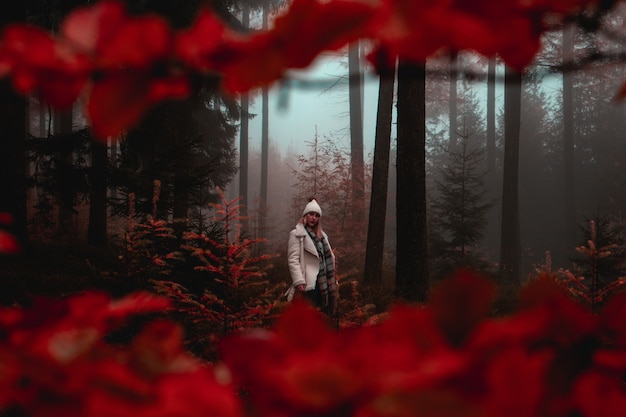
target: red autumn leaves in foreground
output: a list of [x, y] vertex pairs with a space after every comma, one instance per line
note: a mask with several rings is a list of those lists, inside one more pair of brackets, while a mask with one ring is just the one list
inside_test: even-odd
[[111, 332], [119, 330], [131, 316], [143, 313], [156, 313], [168, 307], [168, 300], [143, 293], [137, 293], [119, 300], [112, 300], [103, 293], [84, 293], [61, 300], [40, 300], [27, 309], [11, 308], [0, 310], [0, 409], [16, 409], [28, 416], [115, 416], [120, 417], [209, 415], [215, 417], [233, 417], [241, 415], [240, 407], [232, 387], [219, 381], [213, 369], [200, 363], [183, 350], [181, 327], [160, 319], [150, 321], [130, 343], [114, 343], [107, 340]]
[[15, 88], [21, 94], [37, 93], [54, 107], [66, 108], [80, 98], [86, 102], [86, 112], [96, 137], [115, 136], [138, 121], [146, 110], [165, 99], [187, 97], [192, 77], [213, 76], [220, 78], [225, 92], [236, 93], [267, 85], [282, 78], [291, 69], [307, 68], [321, 52], [337, 50], [356, 40], [366, 40], [372, 47], [370, 58], [375, 66], [387, 65], [397, 56], [403, 59], [417, 61], [448, 50], [473, 50], [488, 56], [499, 54], [509, 66], [520, 69], [529, 64], [539, 49], [540, 35], [548, 29], [546, 21], [557, 22], [581, 10], [598, 7], [599, 1], [579, 0], [438, 0], [293, 0], [288, 8], [276, 19], [272, 28], [247, 35], [235, 33], [209, 10], [202, 10], [191, 27], [175, 31], [164, 18], [153, 14], [138, 16], [129, 15], [121, 2], [106, 0], [87, 7], [78, 8], [68, 15], [54, 37], [40, 28], [19, 24], [4, 27], [0, 44], [0, 76], [11, 77]]
[[512, 316], [495, 319], [488, 318], [494, 289], [489, 281], [465, 270], [436, 287], [426, 308], [397, 305], [379, 325], [338, 332], [329, 331], [320, 316], [301, 305], [295, 305], [279, 320], [274, 329], [226, 339], [221, 345], [224, 362], [231, 368], [237, 383], [247, 387], [251, 401], [262, 416], [301, 416], [306, 415], [377, 417], [429, 416], [529, 416], [589, 416], [618, 417], [626, 410], [626, 389], [624, 383], [626, 372], [626, 292], [617, 296], [600, 316], [593, 316], [569, 298], [546, 277], [542, 277], [525, 289], [517, 312]]
[[435, 288], [428, 306], [397, 306], [377, 325], [338, 331], [331, 330], [322, 315], [299, 301], [286, 308], [272, 329], [259, 329], [225, 337], [220, 343], [221, 363], [203, 365], [184, 352], [180, 327], [162, 319], [151, 320], [135, 338], [126, 344], [111, 343], [105, 335], [121, 326], [129, 315], [164, 310], [167, 302], [140, 292], [114, 302], [102, 294], [84, 293], [61, 300], [40, 302], [28, 308], [8, 308], [0, 311], [0, 407], [16, 407], [30, 416], [70, 415], [75, 416], [189, 416], [242, 417], [246, 415], [269, 417], [317, 416], [368, 417], [440, 416], [523, 417], [621, 417], [626, 407], [626, 293], [617, 294], [597, 317], [573, 301], [544, 275], [523, 290], [516, 313], [499, 319], [489, 317], [494, 288], [489, 280], [468, 271], [461, 271]]

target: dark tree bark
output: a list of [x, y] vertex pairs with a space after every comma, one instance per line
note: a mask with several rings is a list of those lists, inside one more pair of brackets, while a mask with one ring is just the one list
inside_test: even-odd
[[[241, 198], [240, 202], [241, 206], [240, 213], [242, 218], [241, 222], [242, 228], [242, 234], [248, 235], [248, 223], [247, 219], [248, 213], [248, 172], [249, 146], [249, 92], [244, 92], [241, 96], [240, 104], [241, 108], [240, 147], [239, 180], [239, 194]], [[242, 24], [246, 29], [249, 25], [250, 8], [247, 3], [242, 6]]]
[[[74, 203], [75, 197], [75, 192], [72, 187], [60, 185], [58, 204], [58, 233], [60, 237], [68, 237], [73, 236], [76, 232], [76, 228], [74, 223], [75, 211]], [[72, 133], [73, 129], [73, 108], [63, 110], [54, 110], [54, 129], [55, 135], [68, 135]], [[73, 164], [73, 153], [70, 149], [60, 152], [57, 156], [59, 164], [57, 168], [64, 165], [70, 170]]]
[[450, 54], [449, 63], [449, 130], [450, 128], [449, 137], [449, 150], [455, 150], [457, 143], [457, 136], [458, 132], [457, 121], [457, 91], [458, 69], [458, 52], [453, 50]]
[[[110, 163], [112, 167], [116, 168], [118, 164], [118, 155], [120, 152], [120, 148], [119, 139], [115, 137], [110, 143], [109, 147], [110, 159]], [[118, 191], [116, 186], [110, 186], [108, 191], [111, 198], [114, 200], [118, 198]]]
[[398, 68], [397, 127], [397, 195], [396, 199], [397, 221], [396, 276], [395, 295], [410, 302], [426, 302], [429, 290], [426, 203], [425, 140], [425, 84], [426, 76], [425, 63], [415, 64], [400, 61]]
[[374, 154], [367, 240], [363, 283], [368, 284], [382, 285], [382, 275], [384, 240], [387, 199], [392, 119], [394, 95], [395, 67], [380, 75]]
[[[23, 97], [16, 95], [7, 79], [0, 81], [0, 137], [2, 137], [2, 150], [0, 154], [0, 184], [2, 184], [2, 190], [0, 202], [0, 212], [8, 214], [11, 218], [10, 224], [0, 224], [1, 227], [16, 237], [23, 247], [27, 247], [28, 240], [25, 179], [26, 173], [25, 139], [27, 106]], [[0, 8], [0, 26], [4, 26], [9, 23], [23, 21], [26, 15], [25, 5], [14, 4], [9, 2], [3, 2]]]
[[487, 107], [486, 111], [487, 129], [486, 150], [487, 168], [489, 179], [489, 185], [492, 186], [496, 183], [495, 179], [496, 141], [496, 127], [495, 123], [496, 115], [496, 107], [495, 103], [496, 99], [496, 57], [491, 57], [488, 62], [487, 89]]
[[[268, 86], [262, 87], [262, 121], [261, 154], [261, 178], [260, 191], [259, 224], [258, 236], [264, 236], [267, 212], [268, 175], [269, 149], [269, 111]], [[268, 29], [269, 7], [268, 3], [264, 3], [262, 9], [263, 17], [263, 21], [262, 25], [263, 29]]]
[[89, 213], [88, 236], [87, 235], [88, 243], [94, 246], [106, 246], [108, 240], [107, 227], [107, 186], [108, 168], [107, 145], [104, 141], [94, 140], [91, 151], [91, 187]]
[[[565, 210], [564, 216], [566, 235], [567, 248], [576, 247], [576, 234], [574, 188], [574, 117], [573, 76], [572, 72], [566, 69], [563, 74], [562, 80], [563, 94], [563, 124], [564, 128], [563, 135], [564, 186]], [[565, 65], [573, 58], [574, 37], [575, 27], [571, 24], [563, 28], [563, 54], [562, 58]]]
[[172, 215], [173, 219], [178, 219], [180, 220], [189, 218], [190, 203], [189, 190], [183, 183], [175, 181], [174, 184], [174, 195], [172, 211]]
[[8, 82], [2, 81], [0, 85], [0, 135], [3, 139], [0, 155], [0, 182], [2, 186], [2, 199], [0, 199], [0, 212], [9, 214], [11, 218], [11, 224], [1, 224], [0, 226], [16, 237], [23, 247], [27, 246], [28, 237], [27, 228], [27, 219], [25, 177], [26, 169], [25, 146], [26, 116], [26, 102], [22, 97], [15, 94]]
[[361, 75], [360, 62], [359, 43], [355, 42], [349, 46], [348, 54], [349, 74], [349, 106], [351, 149], [352, 193], [354, 207], [353, 216], [354, 222], [362, 222], [364, 219], [364, 180], [363, 141], [363, 116]]
[[520, 281], [521, 247], [519, 217], [519, 194], [518, 187], [519, 165], [519, 151], [522, 79], [522, 74], [507, 67], [505, 73], [505, 144], [503, 170], [502, 208], [502, 220], [500, 249], [500, 271], [503, 283], [508, 284], [519, 285]]

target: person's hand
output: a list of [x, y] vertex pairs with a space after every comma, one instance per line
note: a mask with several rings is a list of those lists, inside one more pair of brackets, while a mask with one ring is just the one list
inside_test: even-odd
[[306, 287], [304, 284], [301, 284], [297, 286], [297, 289], [300, 291], [305, 291]]

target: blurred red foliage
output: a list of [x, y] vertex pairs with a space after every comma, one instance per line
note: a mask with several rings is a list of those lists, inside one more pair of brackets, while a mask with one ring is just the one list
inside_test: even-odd
[[0, 311], [0, 408], [13, 407], [30, 416], [70, 415], [77, 416], [191, 416], [210, 415], [218, 417], [265, 416], [320, 416], [395, 417], [421, 415], [440, 416], [556, 417], [577, 416], [619, 417], [626, 408], [626, 293], [618, 293], [597, 316], [570, 299], [546, 274], [528, 286], [520, 300], [518, 310], [510, 316], [495, 318], [489, 316], [493, 286], [489, 280], [469, 271], [460, 271], [437, 287], [435, 297], [425, 306], [398, 305], [378, 324], [337, 331], [331, 329], [323, 315], [301, 300], [289, 305], [272, 328], [251, 330], [224, 336], [219, 344], [220, 362], [213, 364], [201, 363], [184, 351], [181, 327], [161, 318], [149, 319], [137, 335], [127, 342], [111, 341], [111, 332], [121, 327], [133, 314], [163, 312], [169, 304], [168, 300], [140, 292], [115, 301], [100, 293], [83, 293], [60, 300], [41, 299], [28, 308], [6, 308]]
[[118, 300], [111, 300], [106, 294], [85, 292], [62, 300], [39, 299], [29, 308], [6, 308], [0, 311], [0, 408], [18, 409], [28, 416], [187, 416], [205, 414], [221, 417], [237, 417], [242, 414], [235, 392], [230, 385], [219, 381], [213, 368], [194, 359], [183, 349], [181, 328], [174, 323], [160, 319], [151, 320], [130, 342], [111, 342], [107, 338], [134, 314], [159, 312], [169, 306], [168, 300], [145, 293], [136, 293]]
[[581, 10], [599, 7], [600, 2], [587, 0], [483, 0], [477, 1], [429, 0], [293, 0], [285, 11], [275, 19], [273, 27], [246, 35], [235, 33], [208, 10], [201, 11], [192, 27], [176, 31], [161, 17], [154, 14], [133, 17], [127, 13], [122, 3], [115, 0], [103, 0], [93, 5], [74, 9], [62, 23], [60, 33], [54, 37], [40, 28], [18, 24], [5, 27], [0, 40], [0, 76], [11, 77], [15, 88], [21, 94], [37, 93], [54, 107], [68, 107], [83, 94], [87, 105], [86, 114], [97, 137], [115, 136], [138, 121], [147, 109], [165, 99], [186, 97], [190, 90], [190, 79], [199, 76], [217, 76], [226, 92], [238, 93], [269, 84], [285, 76], [288, 70], [308, 67], [320, 53], [339, 49], [358, 39], [366, 40], [373, 46], [369, 59], [380, 69], [398, 57], [406, 60], [421, 61], [432, 55], [450, 50], [473, 50], [487, 56], [498, 55], [510, 66], [520, 70], [530, 63], [539, 49], [541, 35], [549, 26]]
[[626, 345], [623, 340], [626, 329], [626, 293], [619, 294], [610, 303], [605, 314], [594, 316], [573, 301], [546, 276], [540, 278], [526, 289], [518, 311], [512, 316], [495, 319], [488, 316], [492, 283], [468, 271], [461, 271], [436, 288], [437, 294], [426, 307], [398, 306], [390, 312], [388, 318], [377, 325], [339, 332], [330, 332], [321, 316], [300, 302], [288, 309], [273, 329], [232, 336], [223, 340], [221, 346], [223, 359], [233, 374], [235, 382], [247, 388], [254, 411], [264, 416], [349, 416], [392, 417], [423, 415], [436, 416], [528, 416], [621, 416], [626, 408]]

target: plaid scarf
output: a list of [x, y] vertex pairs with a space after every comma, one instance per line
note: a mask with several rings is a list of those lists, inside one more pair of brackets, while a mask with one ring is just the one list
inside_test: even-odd
[[307, 225], [306, 230], [314, 243], [318, 252], [320, 263], [319, 272], [317, 278], [317, 287], [320, 292], [323, 306], [325, 307], [329, 306], [329, 295], [332, 293], [336, 298], [337, 294], [337, 282], [335, 278], [335, 274], [331, 251], [328, 241], [325, 237], [319, 238], [315, 235], [311, 229]]

